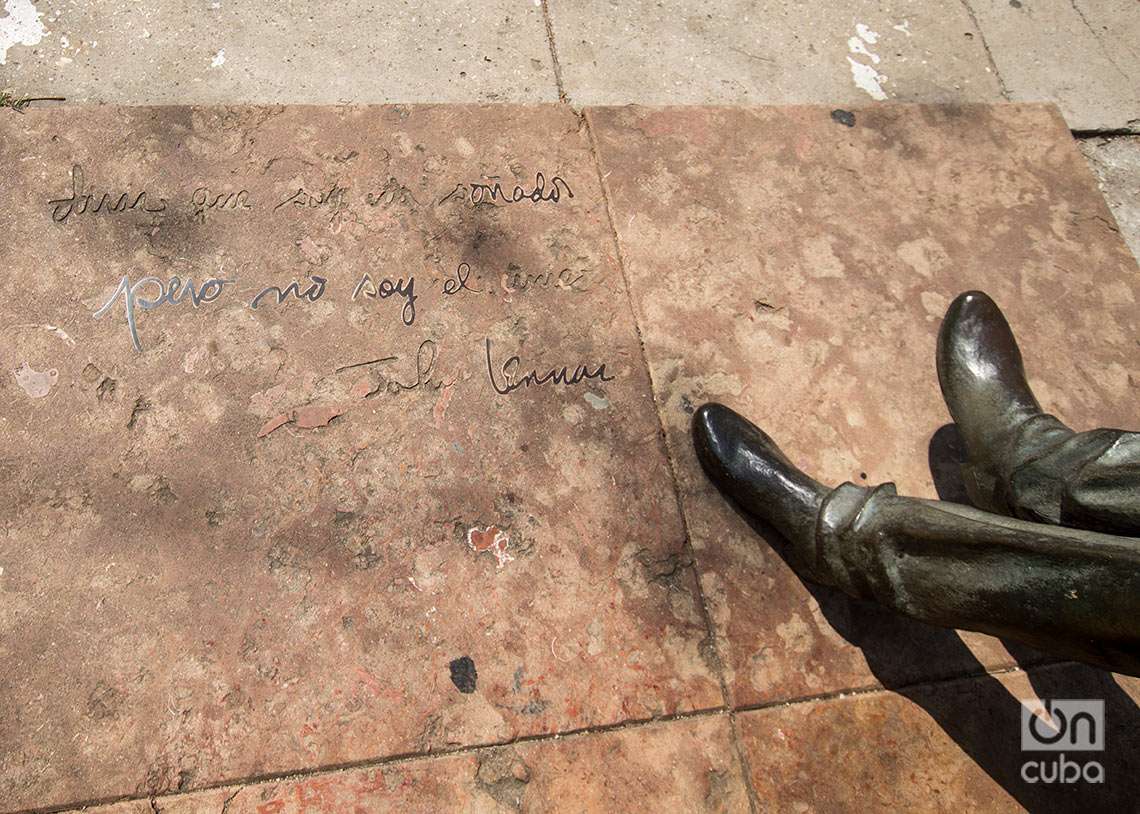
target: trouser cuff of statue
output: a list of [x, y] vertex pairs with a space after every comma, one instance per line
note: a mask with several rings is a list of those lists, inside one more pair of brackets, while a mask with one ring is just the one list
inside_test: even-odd
[[[935, 625], [976, 630], [1023, 641], [1045, 651], [1140, 676], [1140, 538], [1099, 533], [1100, 528], [1135, 530], [1140, 510], [1140, 434], [1100, 429], [1078, 434], [1041, 412], [1019, 373], [1019, 353], [1015, 370], [975, 354], [975, 371], [994, 371], [1006, 381], [971, 381], [942, 360], [947, 328], [940, 339], [939, 374], [953, 414], [968, 424], [961, 428], [971, 457], [968, 469], [998, 485], [985, 496], [1006, 495], [1012, 500], [995, 504], [1014, 518], [951, 503], [897, 496], [893, 483], [869, 488], [846, 483], [830, 490], [795, 467], [767, 434], [739, 414], [720, 404], [705, 404], [694, 414], [694, 449], [708, 477], [746, 513], [769, 524], [792, 544], [792, 565], [803, 578], [840, 589], [854, 598], [875, 601], [909, 617]], [[969, 385], [976, 393], [990, 389], [979, 405], [969, 403]], [[970, 293], [955, 301], [948, 322], [964, 298], [984, 296]], [[1060, 526], [1082, 517], [1082, 529]], [[990, 453], [985, 443], [1001, 447], [997, 454]]]

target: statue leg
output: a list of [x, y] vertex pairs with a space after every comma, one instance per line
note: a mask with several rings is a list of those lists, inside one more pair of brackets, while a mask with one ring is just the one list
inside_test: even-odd
[[694, 441], [700, 461], [714, 483], [749, 513], [771, 524], [791, 542], [795, 567], [802, 577], [837, 588], [856, 598], [875, 601], [910, 617], [939, 626], [970, 629], [1023, 641], [1044, 651], [1140, 676], [1140, 539], [1027, 522], [953, 504], [898, 496], [891, 483], [871, 489], [846, 483], [831, 491], [796, 469], [761, 430], [723, 405], [704, 405], [694, 417]]
[[948, 408], [964, 440], [969, 461], [962, 474], [973, 504], [983, 509], [1022, 519], [1140, 537], [1140, 433], [1105, 428], [1077, 433], [1041, 409], [1026, 380], [1020, 351], [1007, 321], [991, 298], [979, 291], [961, 294], [950, 306], [939, 333], [937, 361], [939, 379]]

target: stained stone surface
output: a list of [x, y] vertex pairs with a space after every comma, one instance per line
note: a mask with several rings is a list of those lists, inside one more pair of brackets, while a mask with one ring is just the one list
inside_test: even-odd
[[[38, 111], [0, 118], [0, 162], [5, 168], [0, 243], [0, 501], [4, 506], [0, 575], [0, 809], [61, 805], [183, 790], [248, 778], [639, 719], [724, 704], [702, 643], [707, 637], [647, 377], [586, 132], [566, 108], [106, 108]], [[509, 200], [489, 198], [487, 175], [500, 177]], [[545, 198], [508, 203], [516, 184]], [[464, 656], [472, 662], [458, 682], [450, 665]], [[132, 343], [127, 303], [133, 302], [139, 350]]]
[[422, 759], [278, 782], [224, 788], [154, 800], [140, 800], [86, 810], [100, 814], [213, 814], [224, 809], [229, 814], [339, 814], [346, 811], [376, 812], [439, 811], [503, 812], [577, 811], [581, 812], [658, 811], [747, 812], [749, 808], [738, 760], [731, 746], [727, 719], [716, 717], [651, 725], [608, 733], [493, 748], [456, 756]]
[[783, 561], [775, 533], [757, 534], [723, 501], [702, 475], [691, 448], [689, 424], [696, 405], [719, 400], [757, 421], [799, 466], [828, 484], [897, 482], [901, 494], [962, 499], [948, 414], [941, 400], [934, 365], [935, 336], [946, 306], [961, 290], [984, 288], [1004, 308], [1022, 344], [1030, 381], [1045, 406], [1078, 428], [1135, 425], [1140, 370], [1137, 268], [1059, 114], [1041, 106], [935, 107], [879, 106], [855, 111], [849, 127], [824, 108], [702, 109], [601, 108], [586, 112], [594, 133], [691, 537], [734, 704], [770, 702], [880, 684], [894, 686], [1008, 665], [1011, 658], [996, 640], [973, 634], [965, 645], [955, 633], [914, 623], [800, 581]]
[[697, 1], [662, 3], [645, 0], [617, 3], [604, 0], [548, 0], [564, 90], [574, 104], [758, 104], [817, 103], [841, 106], [864, 104], [873, 99], [918, 102], [1000, 101], [1002, 92], [976, 26], [964, 5], [933, 0], [833, 0], [823, 3], [804, 3], [791, 0], [733, 0], [711, 4]]
[[[1140, 766], [1140, 681], [1081, 666], [1069, 664], [958, 680], [894, 693], [880, 692], [741, 713], [738, 719], [757, 796], [781, 811], [949, 812], [972, 811], [1018, 811], [1081, 812], [1135, 809], [1135, 775]], [[1022, 700], [1034, 708], [1047, 698], [1085, 698], [1103, 700], [1103, 751], [1067, 751], [1066, 760], [1081, 767], [1094, 760], [1103, 768], [1103, 783], [1072, 782], [1072, 769], [1067, 783], [1026, 782], [1022, 771], [1031, 762], [1028, 778], [1052, 777], [1058, 753], [1021, 750]], [[1046, 761], [1044, 774], [1037, 764]]]

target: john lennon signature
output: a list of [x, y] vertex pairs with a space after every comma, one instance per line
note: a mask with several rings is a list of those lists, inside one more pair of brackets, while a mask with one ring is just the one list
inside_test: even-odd
[[522, 362], [518, 355], [514, 355], [498, 366], [498, 380], [496, 376], [496, 366], [493, 359], [491, 339], [485, 338], [485, 354], [488, 376], [494, 390], [501, 395], [507, 395], [521, 388], [537, 387], [549, 384], [576, 385], [584, 380], [595, 379], [602, 381], [612, 381], [614, 377], [606, 374], [606, 364], [602, 363], [592, 369], [586, 364], [577, 364], [571, 373], [570, 367], [552, 368], [541, 375], [535, 367], [525, 373], [521, 373]]

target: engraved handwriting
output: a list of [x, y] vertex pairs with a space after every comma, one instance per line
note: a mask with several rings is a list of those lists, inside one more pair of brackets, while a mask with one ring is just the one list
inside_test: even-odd
[[539, 374], [536, 368], [519, 376], [519, 370], [522, 365], [520, 357], [516, 354], [510, 357], [498, 367], [500, 381], [496, 380], [495, 364], [493, 360], [491, 339], [486, 338], [485, 345], [487, 371], [493, 389], [501, 395], [507, 395], [521, 388], [550, 384], [575, 385], [587, 379], [597, 379], [601, 381], [612, 381], [614, 377], [606, 374], [606, 366], [604, 362], [591, 370], [588, 365], [579, 364], [572, 371], [566, 366], [551, 369], [545, 373]]
[[166, 210], [166, 200], [159, 197], [157, 205], [148, 203], [146, 190], [136, 193], [129, 191], [121, 193], [116, 200], [110, 192], [97, 197], [96, 193], [84, 191], [84, 172], [81, 165], [75, 164], [72, 169], [72, 193], [70, 197], [51, 200], [47, 204], [52, 208], [52, 220], [58, 223], [64, 223], [73, 215], [106, 213], [115, 214], [130, 211], [142, 211], [148, 213], [159, 213]]
[[414, 292], [415, 277], [410, 275], [406, 283], [402, 277], [394, 281], [388, 278], [384, 278], [378, 283], [374, 282], [370, 274], [365, 273], [354, 290], [351, 298], [354, 302], [359, 296], [375, 299], [386, 299], [393, 296], [403, 297], [405, 301], [401, 314], [403, 323], [408, 326], [412, 325], [416, 316], [415, 305], [417, 296]]
[[514, 204], [526, 201], [534, 203], [545, 202], [558, 203], [564, 193], [569, 198], [575, 197], [567, 181], [556, 175], [552, 177], [548, 189], [545, 174], [537, 171], [533, 188], [529, 192], [522, 185], [515, 185], [510, 193], [506, 192], [497, 176], [487, 177], [485, 182], [457, 183], [455, 188], [437, 203], [442, 204], [449, 200], [470, 201], [472, 206], [487, 205], [493, 206]]
[[252, 208], [248, 200], [249, 192], [244, 189], [234, 192], [213, 194], [206, 186], [195, 189], [191, 196], [192, 217], [200, 223], [205, 221], [207, 211], [216, 210], [247, 210]]
[[278, 305], [291, 296], [299, 300], [317, 301], [324, 294], [327, 278], [315, 275], [311, 275], [312, 283], [302, 292], [298, 281], [293, 281], [284, 289], [274, 286], [269, 286], [260, 291], [250, 302], [250, 307], [256, 310], [262, 298], [271, 295], [275, 296]]
[[386, 209], [397, 203], [408, 206], [422, 207], [410, 189], [401, 183], [394, 177], [390, 177], [379, 193], [366, 192], [365, 201], [371, 207], [380, 206]]
[[465, 290], [470, 292], [481, 293], [482, 289], [477, 289], [468, 285], [468, 281], [471, 276], [471, 268], [468, 263], [463, 262], [458, 265], [454, 277], [444, 278], [442, 290], [444, 295], [451, 296]]
[[297, 208], [318, 208], [324, 206], [339, 207], [347, 203], [347, 188], [341, 187], [335, 182], [327, 191], [315, 194], [307, 191], [302, 187], [298, 188], [294, 193], [274, 207], [274, 212], [290, 204]]
[[[132, 284], [128, 275], [124, 275], [115, 291], [105, 304], [93, 314], [93, 318], [99, 318], [111, 308], [118, 299], [123, 299], [126, 319], [132, 343], [136, 351], [142, 351], [137, 329], [136, 307], [145, 311], [153, 310], [164, 304], [177, 305], [189, 296], [194, 309], [205, 303], [213, 302], [220, 296], [225, 285], [233, 281], [214, 277], [207, 279], [199, 288], [190, 280], [182, 281], [180, 277], [174, 276], [166, 283], [154, 276], [145, 277]], [[139, 295], [147, 287], [154, 289], [157, 296], [151, 300]]]

